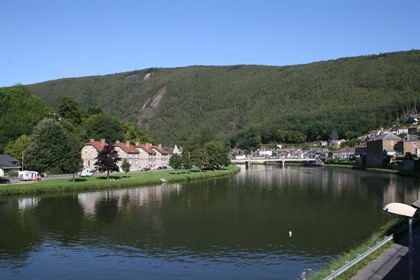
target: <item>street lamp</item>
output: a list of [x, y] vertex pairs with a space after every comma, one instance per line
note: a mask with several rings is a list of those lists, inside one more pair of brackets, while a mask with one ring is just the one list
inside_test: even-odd
[[408, 217], [409, 219], [409, 280], [413, 280], [412, 267], [412, 224], [413, 216], [414, 216], [417, 209], [411, 206], [401, 203], [390, 203], [385, 206], [383, 210], [390, 213], [402, 216]]

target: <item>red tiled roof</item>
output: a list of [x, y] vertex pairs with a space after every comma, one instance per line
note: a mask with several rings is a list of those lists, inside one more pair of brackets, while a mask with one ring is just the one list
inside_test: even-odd
[[99, 151], [99, 152], [103, 150], [104, 146], [108, 145], [107, 144], [104, 140], [98, 141], [91, 140], [91, 141], [85, 144], [85, 146], [90, 145], [92, 146]]
[[115, 145], [115, 147], [118, 147], [122, 149], [125, 153], [138, 154], [139, 152], [136, 148], [136, 147], [132, 145], [128, 142], [129, 143], [125, 142], [126, 143], [117, 142]]
[[339, 153], [343, 153], [347, 152], [351, 153], [356, 151], [355, 150], [354, 148], [346, 147], [341, 149], [335, 152]]
[[158, 146], [152, 146], [152, 149], [156, 149], [157, 151], [163, 155], [168, 155], [168, 151], [167, 151], [162, 147], [160, 145]]
[[153, 150], [151, 145], [147, 144], [138, 144], [137, 143], [136, 148], [140, 148], [147, 152], [149, 154], [155, 154], [157, 153]]

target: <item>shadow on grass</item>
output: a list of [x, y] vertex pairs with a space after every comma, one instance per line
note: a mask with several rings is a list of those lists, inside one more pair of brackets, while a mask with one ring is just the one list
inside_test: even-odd
[[[111, 176], [110, 175], [109, 180], [113, 181], [111, 180], [119, 180], [125, 178], [130, 178], [130, 176]], [[99, 176], [95, 178], [98, 180], [108, 180], [107, 176], [106, 175], [104, 176]]]
[[[87, 180], [88, 179], [80, 178], [75, 178], [74, 182], [86, 182]], [[72, 177], [69, 181], [73, 182], [73, 181]]]

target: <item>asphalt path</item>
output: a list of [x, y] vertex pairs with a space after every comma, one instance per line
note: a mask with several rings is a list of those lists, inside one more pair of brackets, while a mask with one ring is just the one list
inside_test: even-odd
[[[377, 259], [371, 262], [361, 270], [359, 271], [357, 275], [352, 278], [352, 280], [363, 280], [370, 279], [374, 280], [381, 279], [392, 280], [409, 279], [409, 250], [408, 229], [399, 239], [394, 241], [395, 243], [392, 247], [383, 252]], [[412, 246], [413, 280], [420, 279], [420, 223], [413, 225], [413, 231]]]

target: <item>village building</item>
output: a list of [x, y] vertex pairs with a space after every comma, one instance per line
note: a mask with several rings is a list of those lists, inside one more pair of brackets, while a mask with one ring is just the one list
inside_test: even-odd
[[90, 139], [90, 141], [84, 145], [82, 149], [81, 150], [81, 155], [83, 162], [83, 167], [91, 170], [95, 170], [96, 168], [94, 164], [97, 162], [97, 157], [100, 151], [104, 150], [103, 149], [107, 144], [105, 141], [105, 139], [101, 139], [101, 141], [95, 141], [94, 139]]
[[116, 141], [115, 148], [115, 149], [118, 153], [119, 157], [123, 159], [117, 163], [118, 167], [122, 170], [121, 166], [123, 162], [124, 159], [126, 159], [130, 165], [130, 171], [137, 171], [141, 169], [140, 167], [139, 152], [136, 148], [136, 147], [130, 144], [130, 141], [126, 141], [125, 143], [121, 143], [120, 141]]
[[0, 177], [3, 177], [7, 175], [12, 172], [14, 172], [18, 173], [18, 172], [21, 167], [20, 162], [15, 158], [9, 155], [4, 154], [0, 154]]
[[384, 167], [384, 163], [386, 163], [386, 160], [396, 155], [396, 144], [402, 139], [392, 133], [385, 133], [387, 134], [382, 134], [371, 140], [367, 142], [366, 157], [366, 165], [369, 167]]
[[[149, 143], [143, 144], [137, 143], [133, 145], [128, 141], [124, 142], [116, 141], [115, 145], [115, 149], [118, 153], [118, 156], [122, 159], [117, 164], [121, 171], [121, 166], [124, 159], [126, 159], [130, 164], [130, 171], [138, 171], [144, 168], [154, 169], [160, 166], [168, 166], [170, 155], [161, 145], [154, 146]], [[107, 144], [104, 139], [97, 141], [91, 139], [81, 150], [81, 155], [83, 162], [83, 167], [92, 170], [96, 170], [95, 164], [97, 161], [97, 157], [99, 153]]]
[[355, 156], [355, 148], [347, 147], [346, 147], [339, 150], [333, 152], [333, 158], [343, 159], [347, 159], [351, 158]]
[[155, 152], [155, 167], [167, 167], [169, 163], [169, 155], [168, 151], [163, 148], [161, 144], [160, 144], [156, 146], [152, 146], [152, 148]]
[[410, 134], [397, 143], [397, 150], [400, 155], [405, 155], [410, 154], [418, 157], [420, 154], [420, 140], [418, 136], [416, 135], [410, 135]]

